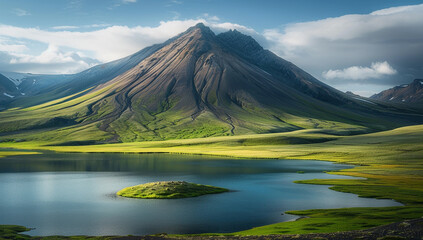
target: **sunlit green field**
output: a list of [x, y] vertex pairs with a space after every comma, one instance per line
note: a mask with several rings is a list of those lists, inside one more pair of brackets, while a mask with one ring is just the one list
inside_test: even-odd
[[171, 199], [184, 198], [197, 197], [203, 195], [210, 194], [214, 194], [221, 193], [229, 191], [228, 189], [207, 185], [203, 185], [194, 183], [190, 183], [182, 181], [166, 181], [162, 182], [156, 182], [148, 183], [124, 188], [116, 193], [118, 196], [131, 198], [152, 199]]
[[[357, 208], [322, 210], [291, 211], [286, 213], [308, 217], [292, 222], [285, 222], [264, 226], [233, 234], [239, 235], [276, 234], [326, 232], [361, 229], [412, 218], [418, 218], [423, 216], [423, 125], [416, 125], [382, 132], [352, 136], [344, 136], [343, 131], [325, 130], [302, 130], [285, 133], [262, 134], [164, 141], [77, 146], [49, 146], [48, 142], [6, 142], [0, 143], [0, 147], [10, 147], [19, 149], [44, 150], [52, 150], [60, 152], [104, 152], [149, 153], [156, 152], [186, 154], [204, 154], [248, 158], [299, 159], [310, 159], [330, 161], [341, 163], [358, 165], [354, 168], [329, 173], [360, 177], [360, 179], [321, 179], [298, 181], [299, 184], [321, 184], [330, 185], [331, 189], [338, 191], [355, 193], [363, 197], [382, 198], [393, 199], [406, 205], [402, 207], [374, 208]], [[2, 152], [3, 156], [8, 153]]]

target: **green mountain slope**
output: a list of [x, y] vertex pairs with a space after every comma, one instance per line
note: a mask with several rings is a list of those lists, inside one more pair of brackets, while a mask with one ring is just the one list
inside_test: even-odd
[[[184, 33], [153, 49], [129, 69], [110, 80], [98, 80], [80, 85], [84, 78], [53, 90], [61, 93], [55, 95], [56, 99], [35, 105], [31, 104], [9, 109], [0, 113], [0, 140], [45, 140], [60, 144], [76, 144], [100, 142], [121, 142], [175, 139], [259, 133], [280, 132], [311, 128], [338, 129], [349, 133], [387, 129], [423, 121], [422, 116], [410, 110], [396, 109], [391, 106], [360, 99], [353, 98], [322, 83], [294, 65], [265, 50], [251, 38], [235, 31], [231, 31], [217, 36], [208, 28], [201, 24], [189, 29]], [[103, 72], [97, 72], [97, 75], [108, 75]]]

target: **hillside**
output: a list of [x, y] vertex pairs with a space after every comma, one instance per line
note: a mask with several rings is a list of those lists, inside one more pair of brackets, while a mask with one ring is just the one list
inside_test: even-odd
[[235, 31], [230, 31], [216, 36], [208, 27], [200, 24], [160, 45], [154, 45], [126, 58], [107, 64], [95, 67], [73, 76], [71, 81], [51, 89], [45, 93], [27, 99], [24, 103], [16, 101], [11, 109], [0, 113], [0, 138], [4, 141], [13, 141], [17, 139], [21, 141], [40, 140], [53, 142], [53, 144], [83, 144], [99, 142], [124, 142], [204, 137], [261, 133], [282, 132], [314, 128], [341, 130], [346, 134], [386, 129], [423, 122], [423, 117], [410, 109], [400, 109], [388, 104], [382, 104], [349, 96], [319, 81], [293, 64], [264, 49], [252, 38]]
[[0, 110], [5, 108], [8, 102], [9, 103], [15, 96], [20, 95], [20, 94], [16, 87], [8, 78], [1, 74], [0, 75]]
[[415, 79], [411, 84], [405, 84], [388, 89], [381, 92], [370, 97], [373, 99], [390, 102], [409, 103], [419, 104], [423, 105], [423, 79]]
[[[33, 74], [27, 73], [5, 72], [0, 73], [4, 78], [5, 82], [13, 89], [13, 94], [8, 94], [14, 97], [9, 97], [8, 101], [5, 101], [3, 105], [7, 108], [12, 106], [13, 102], [20, 101], [24, 102], [26, 98], [36, 95], [41, 94], [47, 90], [58, 86], [67, 82], [71, 80], [72, 75], [60, 74]], [[31, 100], [27, 102], [32, 102]]]

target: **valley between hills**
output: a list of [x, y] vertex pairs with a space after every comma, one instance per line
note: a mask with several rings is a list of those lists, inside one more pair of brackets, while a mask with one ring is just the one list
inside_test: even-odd
[[[285, 213], [304, 217], [298, 220], [256, 227], [245, 231], [225, 234], [210, 234], [235, 236], [324, 233], [364, 229], [423, 217], [423, 115], [420, 108], [409, 105], [349, 96], [321, 82], [294, 65], [265, 50], [252, 38], [235, 31], [215, 35], [209, 28], [201, 24], [160, 45], [153, 46], [108, 66], [120, 66], [121, 72], [115, 71], [113, 77], [92, 77], [90, 71], [102, 76], [109, 74], [96, 72], [108, 71], [107, 64], [67, 78], [72, 80], [38, 94], [10, 102], [5, 110], [0, 112], [0, 157], [27, 154], [42, 154], [48, 151], [71, 153], [117, 153], [140, 154], [148, 153], [209, 155], [248, 159], [279, 159], [318, 160], [355, 165], [353, 168], [327, 173], [357, 177], [353, 179], [316, 179], [295, 181], [299, 184], [329, 185], [332, 190], [356, 194], [366, 198], [393, 199], [404, 206], [388, 207], [293, 210]], [[3, 227], [5, 232], [24, 239], [31, 237], [20, 234], [11, 227]], [[92, 239], [88, 237], [75, 237], [75, 239]]]

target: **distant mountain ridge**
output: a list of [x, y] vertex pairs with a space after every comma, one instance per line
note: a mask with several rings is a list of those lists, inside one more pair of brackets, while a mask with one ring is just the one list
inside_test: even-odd
[[423, 104], [423, 79], [415, 79], [411, 84], [405, 84], [388, 89], [381, 92], [370, 97], [370, 98], [389, 102], [412, 103], [416, 103]]
[[[86, 89], [108, 81], [132, 68], [142, 60], [161, 47], [164, 44], [157, 44], [146, 48], [136, 53], [124, 58], [107, 63], [98, 65], [76, 74], [51, 75], [45, 74], [4, 73], [11, 81], [15, 83], [22, 94], [17, 95], [18, 98], [10, 103], [10, 107], [25, 106], [31, 106], [79, 92]], [[37, 96], [28, 99], [27, 96], [33, 96]]]
[[11, 101], [15, 96], [19, 94], [18, 90], [17, 90], [16, 86], [10, 79], [5, 76], [1, 74], [0, 75], [0, 111], [3, 107], [4, 109], [4, 105]]
[[15, 99], [16, 98], [35, 95], [40, 93], [47, 88], [59, 85], [69, 80], [71, 75], [67, 74], [35, 74], [27, 73], [5, 72], [1, 72], [1, 74], [9, 80], [15, 86], [14, 88], [18, 91], [14, 95]]
[[358, 132], [380, 130], [419, 122], [423, 122], [423, 117], [415, 112], [352, 97], [333, 88], [319, 81], [293, 64], [264, 49], [251, 37], [234, 30], [217, 35], [201, 23], [184, 32], [162, 44], [154, 45], [125, 58], [95, 67], [74, 75], [66, 83], [46, 89], [45, 93], [12, 102], [14, 110], [4, 112], [0, 112], [0, 133], [7, 136], [9, 131], [15, 134], [8, 137], [30, 140], [43, 140], [65, 142], [124, 142], [233, 135], [245, 134], [279, 132], [313, 128], [322, 129], [342, 129], [347, 132]]

